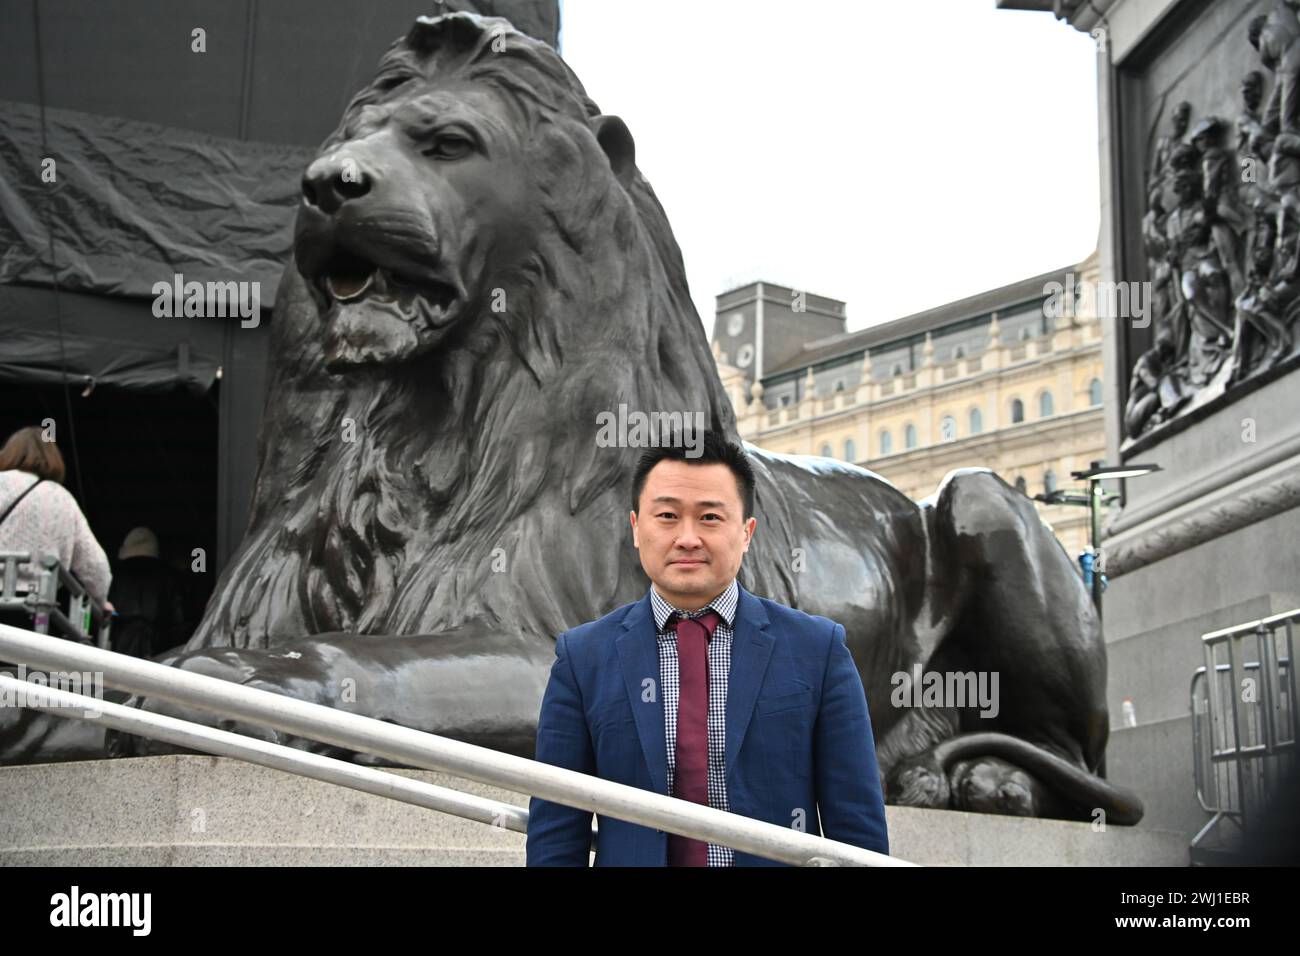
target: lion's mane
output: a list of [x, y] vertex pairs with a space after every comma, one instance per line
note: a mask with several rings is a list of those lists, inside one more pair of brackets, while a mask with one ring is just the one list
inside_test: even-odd
[[575, 623], [562, 608], [585, 608], [588, 620], [642, 593], [646, 584], [625, 529], [632, 451], [596, 447], [596, 415], [618, 410], [699, 412], [736, 440], [734, 413], [722, 389], [688, 288], [680, 252], [656, 194], [638, 170], [620, 183], [590, 130], [601, 112], [557, 53], [499, 20], [454, 14], [420, 21], [383, 56], [375, 79], [354, 97], [323, 151], [346, 139], [360, 110], [411, 85], [463, 78], [496, 89], [530, 142], [530, 188], [548, 224], [544, 239], [510, 277], [506, 312], [479, 307], [434, 354], [406, 365], [358, 369], [335, 377], [323, 369], [319, 316], [295, 267], [288, 265], [273, 319], [272, 368], [259, 440], [259, 465], [249, 526], [189, 646], [263, 646], [329, 630], [381, 634], [437, 633], [478, 615], [551, 637]]

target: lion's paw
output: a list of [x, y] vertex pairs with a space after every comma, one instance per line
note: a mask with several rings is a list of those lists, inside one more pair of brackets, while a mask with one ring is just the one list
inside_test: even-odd
[[927, 808], [948, 808], [950, 795], [947, 779], [938, 764], [927, 756], [910, 759], [895, 771], [888, 789], [891, 804]]
[[1018, 767], [998, 758], [982, 758], [974, 761], [960, 761], [954, 768], [952, 774], [952, 794], [955, 808], [975, 812], [1023, 816], [1038, 816], [1037, 787], [1030, 775]]

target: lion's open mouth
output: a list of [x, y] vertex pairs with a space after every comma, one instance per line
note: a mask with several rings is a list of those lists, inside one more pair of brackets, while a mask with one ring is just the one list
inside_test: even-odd
[[348, 251], [339, 251], [334, 254], [315, 280], [316, 288], [329, 305], [349, 306], [364, 302], [368, 304], [397, 310], [405, 320], [411, 321], [423, 314], [431, 327], [437, 327], [450, 321], [460, 294], [452, 284], [429, 277], [412, 277], [379, 265]]

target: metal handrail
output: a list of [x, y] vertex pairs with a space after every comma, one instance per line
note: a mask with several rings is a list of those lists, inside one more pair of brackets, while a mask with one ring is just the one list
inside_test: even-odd
[[32, 695], [34, 685], [39, 691], [39, 702], [29, 701], [22, 706], [64, 718], [94, 719], [111, 728], [219, 756], [224, 756], [428, 808], [519, 832], [526, 832], [528, 813], [524, 808], [337, 759], [180, 719], [106, 701], [53, 686], [37, 685], [0, 672], [0, 688], [16, 695]]
[[[437, 771], [752, 854], [794, 865], [914, 866], [895, 857], [687, 801], [318, 704], [125, 655], [47, 637], [0, 624], [0, 657], [50, 669], [100, 672], [104, 684], [144, 696], [160, 698], [354, 751], [380, 756], [401, 764]], [[150, 724], [164, 716], [137, 709], [135, 718]], [[195, 741], [206, 736], [193, 725], [186, 729]], [[109, 703], [96, 701], [94, 709], [109, 715]], [[287, 759], [283, 753], [263, 751], [261, 755]], [[353, 776], [354, 781], [376, 784], [380, 781]], [[307, 766], [298, 762], [295, 774]], [[157, 726], [174, 733], [178, 728]], [[404, 799], [395, 792], [382, 794]], [[113, 710], [114, 720], [124, 716]]]

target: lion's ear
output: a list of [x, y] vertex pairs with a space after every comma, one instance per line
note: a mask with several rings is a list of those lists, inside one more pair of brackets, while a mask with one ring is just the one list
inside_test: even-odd
[[591, 119], [592, 128], [598, 142], [608, 158], [611, 167], [617, 179], [626, 187], [630, 186], [635, 170], [635, 145], [633, 137], [625, 123], [618, 116], [608, 115], [599, 115]]

